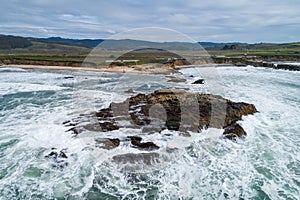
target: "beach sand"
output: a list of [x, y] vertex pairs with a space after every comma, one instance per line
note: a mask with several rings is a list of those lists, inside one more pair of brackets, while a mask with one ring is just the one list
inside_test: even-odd
[[126, 66], [106, 67], [99, 67], [95, 68], [89, 67], [81, 67], [61, 66], [54, 66], [34, 65], [4, 65], [0, 66], [0, 68], [13, 68], [30, 69], [51, 70], [76, 70], [101, 72], [122, 73], [133, 73], [154, 74], [166, 74], [177, 73], [179, 72], [175, 69], [154, 63], [155, 64], [146, 64], [142, 65]]

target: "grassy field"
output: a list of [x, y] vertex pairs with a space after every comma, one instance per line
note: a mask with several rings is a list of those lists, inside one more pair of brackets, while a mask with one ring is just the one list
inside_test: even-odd
[[[2, 41], [6, 41], [5, 46], [0, 44], [0, 61], [4, 62], [9, 61], [19, 63], [28, 63], [28, 61], [41, 61], [58, 62], [82, 63], [88, 55], [88, 61], [97, 64], [105, 64], [105, 60], [139, 60], [136, 64], [155, 63], [164, 63], [170, 58], [184, 56], [182, 57], [191, 56], [199, 56], [202, 52], [195, 51], [184, 48], [180, 49], [180, 43], [172, 48], [179, 48], [173, 52], [179, 52], [177, 53], [168, 52], [161, 49], [150, 49], [136, 50], [131, 52], [114, 50], [108, 50], [102, 49], [99, 51], [91, 51], [94, 49], [90, 46], [86, 46], [82, 44], [49, 41], [40, 39], [24, 38], [17, 37], [18, 44], [13, 43], [12, 48], [9, 48], [10, 43], [3, 39], [7, 36], [2, 36]], [[228, 44], [220, 46], [209, 46], [205, 47], [206, 51], [213, 57], [223, 56], [224, 57], [229, 57], [250, 56], [280, 58], [290, 60], [300, 60], [300, 42], [295, 43], [279, 44], [260, 43], [256, 44]], [[15, 42], [13, 37], [9, 37], [10, 41]], [[22, 45], [22, 40], [23, 40], [26, 45]], [[19, 44], [21, 48], [17, 48]]]

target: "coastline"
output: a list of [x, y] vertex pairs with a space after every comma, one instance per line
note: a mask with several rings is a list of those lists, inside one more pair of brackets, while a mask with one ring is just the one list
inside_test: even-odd
[[155, 64], [147, 64], [143, 65], [138, 65], [131, 67], [130, 66], [112, 67], [111, 68], [105, 67], [94, 68], [90, 67], [79, 67], [63, 66], [59, 66], [39, 65], [1, 65], [0, 68], [14, 68], [29, 69], [50, 70], [61, 70], [82, 71], [89, 71], [98, 72], [119, 73], [129, 73], [150, 74], [166, 74], [177, 73], [179, 72], [175, 69], [161, 66], [159, 67]]

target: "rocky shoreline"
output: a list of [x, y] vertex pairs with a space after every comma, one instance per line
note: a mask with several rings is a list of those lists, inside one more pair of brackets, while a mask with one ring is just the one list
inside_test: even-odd
[[293, 64], [288, 62], [300, 62], [300, 58], [286, 59], [281, 58], [263, 57], [255, 57], [239, 56], [237, 57], [213, 57], [213, 61], [217, 64], [230, 64], [236, 66], [245, 66], [250, 65], [256, 67], [263, 67], [277, 69], [281, 69], [293, 71], [300, 71], [300, 64], [298, 65]]

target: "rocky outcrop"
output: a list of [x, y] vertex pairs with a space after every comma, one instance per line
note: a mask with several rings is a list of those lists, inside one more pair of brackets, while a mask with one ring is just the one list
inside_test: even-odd
[[185, 59], [181, 59], [179, 58], [177, 59], [173, 59], [169, 61], [166, 63], [165, 62], [165, 66], [169, 67], [174, 68], [177, 66], [191, 65], [192, 64]]
[[244, 130], [239, 124], [235, 123], [225, 128], [223, 135], [227, 138], [230, 139], [234, 139], [240, 137], [246, 136], [246, 132]]
[[[130, 128], [141, 129], [144, 134], [156, 132], [159, 133], [165, 129], [177, 131], [182, 133], [195, 132], [199, 132], [204, 128], [214, 127], [213, 128], [225, 129], [224, 136], [230, 139], [236, 137], [240, 137], [246, 134], [242, 127], [235, 123], [240, 120], [244, 116], [257, 112], [255, 105], [241, 102], [233, 102], [217, 95], [193, 93], [178, 89], [165, 89], [156, 91], [150, 94], [141, 94], [131, 97], [120, 103], [111, 103], [109, 107], [102, 109], [97, 112], [69, 121], [65, 122], [66, 126], [71, 125], [75, 125], [70, 129], [73, 133], [78, 134], [86, 130], [91, 131], [102, 132], [113, 131], [122, 128]], [[141, 150], [147, 150], [151, 151], [160, 148], [152, 142], [142, 142], [141, 136], [129, 136], [132, 146]], [[110, 141], [107, 149], [116, 147], [120, 144], [120, 140]], [[85, 121], [85, 125], [81, 125], [80, 121]]]
[[199, 79], [195, 81], [191, 84], [204, 84], [204, 79]]
[[152, 142], [141, 142], [142, 140], [142, 138], [138, 136], [129, 136], [127, 137], [131, 139], [131, 144], [135, 147], [136, 147], [142, 150], [155, 150], [160, 148], [155, 144]]

